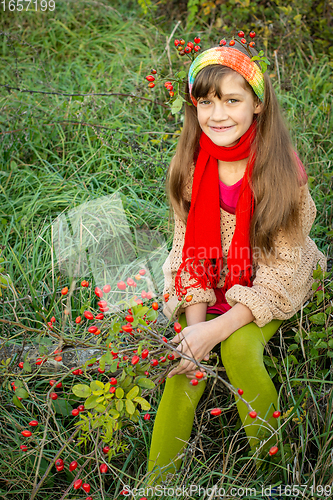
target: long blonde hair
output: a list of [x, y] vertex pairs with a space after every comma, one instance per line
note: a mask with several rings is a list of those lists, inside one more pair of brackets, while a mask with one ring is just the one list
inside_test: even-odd
[[[251, 221], [250, 232], [250, 244], [252, 249], [256, 248], [266, 262], [270, 262], [275, 252], [275, 238], [279, 230], [283, 231], [285, 237], [292, 246], [304, 246], [305, 238], [301, 225], [300, 200], [300, 172], [288, 129], [280, 110], [279, 104], [269, 76], [264, 72], [265, 94], [262, 111], [257, 116], [257, 134], [253, 143], [252, 154], [256, 149], [256, 157], [250, 184], [255, 200], [255, 210]], [[197, 117], [197, 111], [196, 106], [185, 104], [185, 114], [184, 125], [179, 138], [175, 154], [169, 167], [166, 184], [166, 190], [170, 205], [186, 225], [190, 204], [184, 197], [185, 186], [188, 181], [190, 169], [198, 149], [201, 130]], [[221, 79], [226, 75], [235, 72], [231, 68], [219, 65], [212, 65], [204, 68], [199, 72], [193, 84], [192, 95], [196, 98], [205, 97], [212, 91], [221, 99]], [[244, 79], [244, 88], [252, 92], [255, 102], [260, 102], [249, 83]], [[191, 104], [189, 93], [188, 84], [185, 86], [185, 100]], [[245, 48], [239, 46], [238, 50], [248, 55]], [[258, 53], [252, 49], [253, 55]]]

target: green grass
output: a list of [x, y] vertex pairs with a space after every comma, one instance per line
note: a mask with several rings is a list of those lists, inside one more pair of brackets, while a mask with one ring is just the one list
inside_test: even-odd
[[[102, 93], [127, 95], [73, 97], [6, 90], [0, 86], [1, 161], [0, 208], [0, 227], [5, 269], [13, 281], [13, 289], [2, 289], [1, 359], [12, 358], [5, 350], [12, 343], [30, 345], [33, 340], [37, 350], [50, 347], [45, 340], [57, 341], [44, 326], [53, 314], [59, 319], [64, 317], [64, 307], [58, 297], [61, 287], [69, 284], [69, 277], [60, 271], [52, 251], [51, 227], [58, 215], [118, 192], [131, 230], [156, 230], [163, 236], [170, 251], [173, 234], [168, 225], [169, 212], [165, 192], [165, 176], [182, 122], [182, 115], [173, 117], [163, 105], [168, 98], [159, 87], [148, 93], [145, 77], [153, 66], [163, 75], [170, 75], [165, 45], [177, 21], [158, 15], [154, 21], [144, 16], [135, 2], [58, 2], [55, 12], [14, 14], [1, 17], [1, 61], [0, 84], [27, 90], [64, 93]], [[102, 482], [97, 472], [95, 447], [89, 444], [85, 450], [69, 440], [74, 430], [72, 417], [51, 411], [45, 400], [51, 374], [43, 371], [22, 374], [17, 369], [18, 357], [1, 367], [0, 454], [0, 493], [10, 500], [30, 498], [40, 457], [38, 482], [61, 447], [67, 463], [77, 458], [87, 474], [95, 500], [118, 497], [123, 485], [143, 479], [154, 417], [162, 392], [161, 387], [149, 393], [151, 422], [125, 423], [122, 439], [129, 447], [112, 459], [112, 473]], [[329, 484], [332, 477], [331, 451], [332, 435], [332, 359], [327, 354], [332, 336], [332, 296], [326, 279], [326, 295], [290, 320], [283, 325], [283, 336], [272, 339], [266, 361], [280, 394], [280, 407], [287, 414], [281, 420], [280, 441], [286, 449], [291, 448], [300, 484], [309, 484], [305, 498], [311, 498], [309, 488], [315, 479], [317, 485]], [[294, 57], [279, 59], [280, 87], [276, 67], [270, 66], [270, 73], [294, 141], [309, 176], [309, 186], [317, 208], [317, 217], [309, 235], [327, 256], [330, 270], [332, 265], [333, 150], [332, 145], [332, 66], [327, 56], [317, 57], [310, 44], [307, 51], [315, 57], [311, 62], [297, 49]], [[255, 487], [260, 498], [261, 484], [274, 484], [276, 477], [285, 484], [296, 484], [296, 480], [280, 455], [269, 471], [257, 474], [232, 396], [220, 381], [209, 398], [201, 399], [198, 420], [192, 435], [195, 452], [187, 451], [179, 485], [195, 483], [206, 488], [218, 483], [227, 490], [232, 486]], [[59, 474], [52, 468], [37, 495], [38, 499], [73, 498], [73, 489], [66, 493], [73, 477], [68, 472]], [[82, 329], [75, 330], [67, 324], [54, 330], [69, 350], [81, 343], [94, 345]], [[27, 454], [19, 452], [20, 432], [34, 415], [41, 422]], [[14, 405], [10, 382], [18, 378], [25, 383], [31, 395], [24, 401], [25, 411]], [[96, 306], [90, 289], [74, 294], [71, 300], [73, 318], [83, 308]], [[64, 398], [75, 407], [77, 401], [71, 392], [74, 379], [64, 368], [56, 377], [64, 376]], [[224, 409], [221, 418], [200, 421], [201, 414], [208, 416], [212, 403]], [[174, 68], [184, 67], [184, 60], [179, 61], [171, 42], [170, 51]], [[208, 27], [200, 32], [208, 47], [215, 33]], [[326, 313], [326, 322], [317, 324], [308, 318], [318, 313]], [[83, 277], [93, 282], [93, 273], [89, 270]], [[183, 21], [174, 35], [181, 37]], [[35, 329], [43, 332], [39, 341]], [[130, 342], [125, 349], [136, 348]]]

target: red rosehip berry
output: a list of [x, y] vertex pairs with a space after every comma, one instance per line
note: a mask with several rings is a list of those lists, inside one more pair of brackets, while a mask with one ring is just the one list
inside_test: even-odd
[[104, 314], [102, 313], [98, 313], [95, 317], [95, 319], [99, 320], [103, 320], [104, 318]]
[[187, 44], [187, 48], [188, 46], [191, 50], [192, 49], [194, 48], [194, 44], [192, 42], [188, 42]]
[[253, 41], [249, 43], [250, 48], [251, 47], [254, 47], [255, 45], [255, 41], [254, 43]]
[[29, 422], [29, 425], [33, 427], [36, 427], [38, 425], [38, 421], [37, 420], [33, 420]]
[[141, 354], [142, 359], [146, 359], [149, 354], [149, 350], [148, 349], [144, 349]]
[[20, 449], [24, 452], [26, 452], [28, 449], [29, 448], [25, 445], [20, 445]]
[[20, 433], [25, 437], [30, 437], [32, 434], [32, 432], [28, 430], [24, 430]]
[[89, 494], [91, 487], [89, 483], [83, 483], [82, 485], [82, 489], [86, 492], [85, 493]]
[[117, 283], [117, 286], [119, 290], [125, 290], [126, 288], [126, 283], [125, 285], [124, 281], [121, 281]]
[[229, 46], [234, 46], [235, 45], [235, 41], [233, 40], [232, 39], [229, 43]]
[[107, 302], [105, 300], [100, 300], [98, 303], [97, 302], [98, 306], [103, 308], [106, 307], [107, 307]]
[[188, 302], [192, 301], [193, 297], [194, 296], [190, 295], [188, 296], [187, 296], [185, 300]]
[[189, 382], [194, 386], [198, 385], [198, 380], [197, 379], [193, 379]]
[[250, 413], [249, 411], [249, 416], [254, 419], [257, 417], [257, 413], [255, 411], [251, 411]]
[[111, 385], [117, 385], [117, 379], [113, 377], [111, 377], [109, 381]]
[[239, 33], [238, 31], [238, 35], [240, 38], [244, 37], [244, 33], [245, 32], [241, 31]]
[[146, 293], [146, 297], [149, 301], [152, 297], [152, 291], [151, 293], [150, 291]]
[[73, 471], [74, 470], [78, 467], [78, 465], [77, 461], [72, 461], [69, 466], [69, 471]]
[[18, 366], [19, 366], [20, 369], [23, 369], [24, 363], [22, 362], [20, 362]]
[[133, 365], [137, 364], [140, 360], [139, 356], [135, 355], [132, 357], [131, 364], [132, 362], [132, 366]]
[[152, 416], [148, 413], [147, 412], [144, 416], [144, 419], [145, 421], [149, 421], [151, 417]]
[[203, 372], [199, 371], [198, 370], [195, 374], [195, 377], [198, 379], [202, 379], [204, 376]]
[[64, 461], [60, 458], [58, 458], [55, 463], [56, 466], [59, 466], [64, 465]]
[[151, 72], [152, 74], [156, 74], [157, 72], [157, 70], [156, 69], [152, 69]]
[[61, 466], [56, 466], [56, 470], [59, 472], [60, 472], [64, 469], [64, 465], [59, 465]]
[[80, 479], [78, 479], [74, 482], [73, 487], [76, 490], [80, 489], [82, 485], [82, 480]]
[[95, 287], [95, 290], [94, 291], [96, 296], [100, 298], [104, 297], [103, 296], [103, 292], [99, 287]]
[[111, 449], [107, 444], [104, 448], [103, 446], [102, 452], [105, 454], [107, 454], [110, 450]]
[[194, 51], [197, 52], [202, 48], [198, 45], [197, 44], [194, 48]]
[[276, 454], [278, 451], [278, 447], [276, 446], [274, 446], [270, 448], [269, 453], [271, 456]]
[[80, 405], [76, 408], [80, 411], [78, 412], [82, 412], [86, 410], [85, 409], [84, 405]]
[[191, 48], [187, 46], [187, 48], [186, 46], [184, 50], [185, 52], [186, 53], [190, 53], [191, 52]]
[[72, 374], [76, 376], [77, 375], [79, 375], [79, 369], [73, 369], [72, 372]]
[[71, 413], [73, 417], [74, 416], [76, 416], [80, 413], [79, 412], [78, 408], [74, 409], [73, 409]]
[[144, 269], [140, 269], [139, 272], [140, 275], [142, 276], [146, 274], [146, 270]]
[[53, 317], [51, 317], [50, 321], [53, 323], [57, 322], [56, 321], [56, 319], [53, 315]]
[[163, 297], [166, 303], [169, 299], [170, 295], [171, 294], [167, 293], [163, 295]]
[[84, 315], [86, 319], [91, 320], [95, 319], [94, 318], [93, 314], [89, 311], [84, 311]]
[[170, 354], [167, 356], [169, 360], [173, 360], [175, 356], [173, 355], [175, 354]]
[[115, 393], [116, 389], [115, 387], [111, 387], [109, 390], [109, 391], [111, 394]]
[[155, 87], [155, 83], [151, 82], [148, 84], [149, 89], [150, 88], [154, 88]]
[[133, 316], [129, 314], [125, 317], [125, 319], [126, 321], [132, 323], [134, 320]]
[[219, 43], [220, 45], [225, 46], [227, 42], [226, 41], [225, 39], [221, 39]]
[[133, 329], [130, 323], [122, 326], [122, 330], [126, 332], [127, 333], [131, 333]]
[[58, 389], [62, 388], [62, 382], [60, 382], [56, 384], [56, 388], [60, 388]]
[[78, 375], [82, 375], [83, 374], [83, 370], [82, 369], [78, 369]]
[[249, 34], [250, 37], [253, 38], [257, 35], [256, 34], [254, 31], [251, 31]]
[[56, 400], [58, 397], [59, 396], [55, 393], [53, 391], [50, 395], [50, 396], [52, 400]]
[[35, 364], [38, 365], [38, 366], [43, 364], [46, 360], [47, 359], [41, 358], [37, 358]]
[[52, 379], [49, 381], [49, 383], [52, 387], [56, 382], [56, 380]]
[[242, 44], [246, 44], [246, 39], [244, 38], [242, 38], [241, 41]]
[[216, 409], [212, 409], [210, 413], [211, 413], [212, 416], [219, 416], [222, 412], [222, 410], [218, 408], [214, 408]]
[[158, 310], [158, 306], [159, 307], [157, 302], [153, 302], [152, 305], [152, 307], [155, 311]]
[[198, 36], [194, 38], [194, 42], [197, 44], [199, 44], [201, 40], [200, 37], [199, 38]]
[[76, 317], [75, 322], [77, 324], [79, 324], [81, 321], [81, 316], [77, 316], [79, 317]]
[[238, 393], [239, 395], [243, 395], [244, 391], [242, 389], [238, 389]]
[[104, 464], [101, 464], [99, 468], [101, 473], [106, 473], [108, 469], [108, 468], [107, 464], [103, 463]]
[[170, 91], [169, 94], [170, 97], [173, 97], [174, 96], [174, 92], [172, 91]]
[[91, 326], [88, 328], [88, 332], [94, 334], [95, 334], [98, 329], [96, 326]]
[[68, 287], [67, 286], [65, 287], [61, 290], [61, 294], [64, 295], [66, 295], [68, 292]]
[[156, 78], [152, 75], [148, 75], [147, 77], [146, 75], [146, 79], [150, 82], [153, 82], [155, 79]]
[[180, 43], [181, 42], [177, 39], [175, 39], [174, 42], [175, 47], [177, 47]]
[[166, 362], [166, 357], [162, 356], [161, 358], [160, 356], [160, 362], [162, 363]]
[[89, 496], [85, 499], [88, 500], [93, 500], [93, 497]]
[[159, 363], [157, 359], [152, 359], [151, 361], [151, 365], [154, 367], [158, 366]]
[[108, 284], [103, 287], [103, 292], [105, 293], [109, 293], [111, 290], [111, 286]]
[[132, 286], [136, 285], [136, 284], [132, 278], [128, 278], [126, 281], [128, 286]]
[[274, 411], [272, 416], [275, 418], [276, 418], [280, 417], [281, 413], [280, 411]]
[[180, 333], [182, 329], [182, 327], [179, 322], [175, 322], [174, 325], [174, 330], [177, 332], [175, 333]]

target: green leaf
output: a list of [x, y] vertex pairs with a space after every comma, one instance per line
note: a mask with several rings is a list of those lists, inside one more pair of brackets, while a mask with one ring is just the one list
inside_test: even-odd
[[148, 410], [152, 407], [151, 406], [148, 401], [143, 398], [138, 396], [134, 398], [134, 401], [140, 404], [143, 410]]
[[99, 366], [103, 371], [105, 368], [105, 355], [102, 355], [102, 356], [99, 361]]
[[126, 408], [127, 412], [131, 415], [135, 412], [135, 407], [132, 401], [128, 399], [126, 399], [125, 405], [126, 403]]
[[113, 361], [113, 357], [110, 351], [108, 350], [106, 354], [104, 355], [105, 357], [105, 361], [107, 364], [111, 364]]
[[87, 409], [91, 409], [96, 407], [98, 403], [97, 400], [99, 396], [97, 396], [93, 395], [89, 397], [84, 404], [86, 410]]
[[146, 389], [152, 389], [155, 387], [155, 383], [151, 380], [147, 378], [143, 377], [138, 380], [137, 381], [138, 386], [139, 386]]
[[328, 342], [329, 347], [332, 348], [333, 348], [333, 339], [330, 339]]
[[120, 413], [123, 409], [123, 400], [121, 399], [117, 401], [116, 406], [116, 408]]
[[153, 310], [152, 308], [146, 315], [146, 320], [153, 321], [156, 319], [157, 319], [158, 315], [158, 311]]
[[90, 383], [90, 387], [92, 391], [104, 390], [104, 385], [101, 381], [95, 380], [94, 380]]
[[288, 351], [290, 351], [298, 349], [299, 345], [298, 347], [298, 344], [293, 344], [288, 347]]
[[15, 392], [16, 396], [21, 398], [24, 399], [28, 398], [29, 396], [28, 392], [23, 388], [17, 388]]
[[126, 398], [130, 400], [134, 399], [138, 394], [140, 389], [139, 388], [138, 386], [134, 386], [126, 395]]
[[53, 403], [56, 413], [66, 416], [70, 415], [73, 408], [65, 399], [61, 399], [57, 398], [59, 399], [53, 401]]
[[91, 390], [89, 386], [84, 384], [77, 384], [73, 386], [72, 391], [75, 395], [81, 398], [88, 398], [91, 394]]
[[327, 318], [325, 313], [319, 312], [321, 313], [318, 313], [309, 317], [309, 320], [314, 323], [320, 325], [322, 325], [326, 323]]
[[29, 362], [25, 361], [23, 366], [23, 370], [29, 373], [33, 372], [32, 371], [32, 370], [31, 366]]
[[140, 307], [142, 308], [138, 310], [135, 314], [135, 316], [140, 317], [142, 317], [149, 309], [148, 307], [144, 306], [145, 307]]
[[25, 408], [23, 404], [21, 403], [16, 394], [13, 397], [13, 402], [17, 408], [18, 407], [19, 409], [23, 409]]
[[177, 74], [177, 78], [182, 79], [186, 77], [186, 75], [185, 71], [181, 71]]
[[116, 396], [118, 399], [122, 399], [124, 395], [124, 390], [120, 387], [119, 387], [116, 389], [116, 393], [115, 391]]
[[183, 103], [183, 99], [178, 95], [176, 99], [173, 102], [171, 108], [171, 113], [174, 114], [175, 114], [181, 110]]

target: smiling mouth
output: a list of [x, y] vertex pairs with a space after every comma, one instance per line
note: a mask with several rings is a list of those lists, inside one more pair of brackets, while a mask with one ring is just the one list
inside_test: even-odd
[[231, 128], [234, 126], [222, 127], [210, 126], [211, 129], [216, 130], [226, 130]]

